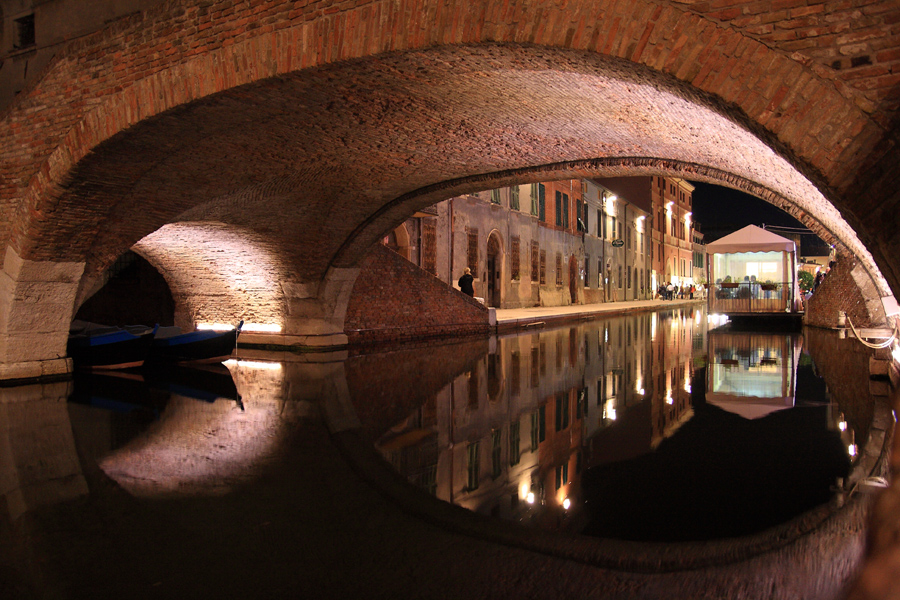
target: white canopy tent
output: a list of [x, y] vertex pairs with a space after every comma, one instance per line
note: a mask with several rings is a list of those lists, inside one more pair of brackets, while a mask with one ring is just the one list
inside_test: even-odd
[[796, 299], [799, 295], [796, 289], [796, 246], [793, 241], [753, 225], [748, 226], [705, 246], [708, 257], [708, 281], [717, 287], [711, 303], [722, 304], [721, 310], [729, 312], [728, 305], [735, 312], [752, 312], [797, 311]]

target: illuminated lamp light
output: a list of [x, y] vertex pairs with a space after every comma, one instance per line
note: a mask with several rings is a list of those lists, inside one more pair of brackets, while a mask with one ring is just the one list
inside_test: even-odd
[[526, 502], [533, 505], [535, 502], [535, 496], [534, 492], [529, 491], [527, 495], [526, 496]]
[[847, 427], [847, 425], [846, 421], [841, 421], [838, 423], [838, 427], [841, 432], [846, 431]]
[[608, 214], [613, 215], [615, 214], [615, 203], [617, 199], [617, 195], [611, 195], [606, 198], [606, 209]]
[[690, 222], [691, 220], [692, 212], [687, 212], [684, 217], [684, 219], [686, 222]]
[[571, 500], [567, 497], [563, 500], [562, 505], [565, 510], [569, 509], [571, 505]]
[[850, 457], [855, 457], [857, 453], [857, 447], [855, 444], [852, 444], [848, 445], [848, 453]]
[[[242, 332], [280, 333], [282, 329], [281, 325], [275, 324], [251, 323], [245, 323], [242, 327]], [[197, 323], [197, 330], [229, 331], [235, 328], [235, 325], [220, 323]]]
[[281, 370], [283, 365], [279, 362], [272, 362], [256, 361], [233, 359], [228, 360], [221, 363], [227, 367], [239, 367], [260, 370]]
[[673, 405], [674, 401], [671, 395], [671, 392], [669, 392], [666, 397], [665, 401], [667, 405]]
[[218, 323], [199, 323], [195, 326], [197, 330], [230, 331], [236, 327], [230, 324]]

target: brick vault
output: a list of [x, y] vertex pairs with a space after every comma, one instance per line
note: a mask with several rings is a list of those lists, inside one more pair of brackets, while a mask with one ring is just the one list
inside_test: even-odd
[[896, 125], [900, 96], [900, 6], [894, 0], [815, 4], [799, 1], [718, 2], [573, 0], [567, 3], [465, 1], [246, 2], [190, 0], [166, 3], [123, 19], [67, 45], [3, 113], [0, 122], [0, 249], [0, 380], [66, 371], [63, 359], [68, 322], [118, 255], [132, 247], [151, 261], [168, 280], [187, 322], [253, 320], [275, 328], [259, 338], [286, 344], [329, 345], [342, 343], [344, 314], [360, 260], [370, 245], [418, 209], [456, 194], [516, 183], [571, 177], [652, 174], [677, 175], [743, 189], [783, 208], [860, 260], [885, 298], [900, 288], [897, 213], [900, 155]]

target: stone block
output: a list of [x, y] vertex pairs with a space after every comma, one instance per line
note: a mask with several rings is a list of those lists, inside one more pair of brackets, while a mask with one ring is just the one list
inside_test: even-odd
[[64, 359], [66, 355], [67, 332], [57, 332], [53, 333], [20, 333], [14, 334], [0, 333], [0, 363], [18, 363], [59, 359]]
[[869, 373], [870, 377], [885, 378], [889, 377], [890, 361], [880, 360], [874, 357], [869, 357]]
[[884, 397], [889, 395], [891, 390], [889, 382], [885, 380], [869, 380], [869, 393], [875, 396]]

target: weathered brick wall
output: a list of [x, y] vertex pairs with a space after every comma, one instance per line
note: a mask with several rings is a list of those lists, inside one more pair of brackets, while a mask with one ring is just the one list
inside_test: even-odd
[[362, 262], [361, 270], [354, 287], [346, 314], [345, 329], [350, 344], [395, 341], [446, 335], [485, 334], [489, 331], [488, 310], [478, 302], [440, 281], [379, 243]]
[[873, 327], [883, 325], [886, 321], [877, 291], [867, 274], [863, 271], [856, 260], [850, 256], [840, 255], [834, 266], [807, 303], [806, 312], [806, 323], [811, 326], [832, 328], [837, 327], [838, 312], [842, 311], [850, 318], [855, 327]]

